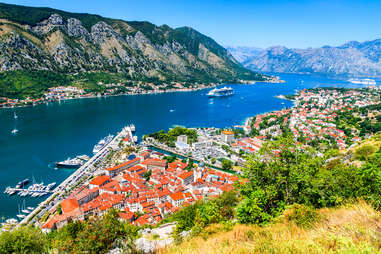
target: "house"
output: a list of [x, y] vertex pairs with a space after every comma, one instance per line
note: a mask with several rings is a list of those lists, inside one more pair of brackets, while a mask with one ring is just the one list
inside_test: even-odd
[[98, 187], [98, 188], [106, 184], [111, 180], [110, 176], [104, 175], [100, 176], [98, 176], [90, 181], [89, 184], [89, 188], [93, 188]]
[[186, 171], [178, 175], [178, 177], [183, 185], [187, 185], [193, 182], [194, 180], [194, 176], [193, 171]]
[[65, 200], [61, 202], [61, 205], [62, 213], [68, 213], [74, 211], [74, 210], [79, 208], [79, 204], [77, 199], [65, 199]]
[[162, 160], [157, 158], [149, 158], [142, 162], [141, 164], [144, 168], [145, 166], [147, 170], [151, 170], [156, 169], [165, 170], [167, 168], [168, 164], [166, 160]]
[[117, 176], [116, 175], [120, 172], [125, 170], [136, 165], [140, 162], [140, 158], [135, 158], [119, 165], [117, 165], [113, 167], [105, 169], [105, 174], [111, 177]]
[[234, 140], [234, 132], [226, 130], [222, 131], [221, 135], [222, 139], [224, 142], [229, 144], [233, 142]]
[[181, 206], [185, 200], [185, 196], [183, 192], [176, 192], [178, 193], [173, 193], [169, 195], [169, 199], [172, 205], [176, 207]]

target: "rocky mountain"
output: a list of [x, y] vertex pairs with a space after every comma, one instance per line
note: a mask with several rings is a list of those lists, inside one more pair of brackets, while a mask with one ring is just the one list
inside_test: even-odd
[[16, 70], [46, 70], [59, 73], [69, 73], [105, 71], [112, 73], [120, 73], [134, 80], [207, 82], [224, 82], [242, 79], [261, 80], [265, 77], [241, 66], [227, 50], [208, 37], [189, 27], [184, 27], [173, 29], [166, 25], [157, 26], [148, 22], [127, 21], [105, 18], [97, 15], [70, 13], [54, 9], [27, 7], [0, 3], [0, 72], [4, 72]]
[[325, 46], [321, 48], [295, 49], [291, 49], [281, 46], [270, 47], [259, 54], [254, 55], [242, 61], [243, 65], [253, 70], [266, 72], [289, 73], [318, 73], [332, 75], [359, 76], [368, 77], [381, 77], [381, 38], [377, 40], [362, 42], [353, 41], [338, 47]]
[[232, 55], [236, 60], [242, 63], [247, 61], [251, 58], [259, 54], [263, 51], [263, 49], [255, 47], [234, 46], [227, 46], [226, 48]]

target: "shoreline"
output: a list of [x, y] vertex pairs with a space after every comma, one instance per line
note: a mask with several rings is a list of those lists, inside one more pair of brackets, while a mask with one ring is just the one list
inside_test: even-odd
[[[203, 90], [218, 87], [216, 86], [229, 85], [227, 84], [215, 84], [210, 86], [198, 88], [189, 89], [189, 88], [173, 90], [167, 90], [150, 92], [151, 90], [145, 92], [137, 93], [131, 93], [115, 94], [96, 96], [98, 95], [88, 96], [82, 97], [68, 98], [57, 100], [43, 100], [43, 101], [31, 104], [12, 106], [6, 106], [0, 107], [0, 110], [3, 109], [21, 108], [26, 107], [32, 107], [37, 106], [42, 104], [55, 103], [62, 101], [75, 100], [92, 98], [104, 98], [116, 96], [124, 96], [147, 95], [152, 95], [168, 93], [189, 92]], [[271, 81], [252, 81], [248, 82], [234, 83], [234, 85], [248, 85], [269, 84], [282, 84], [287, 82], [283, 80], [280, 80], [276, 82], [273, 80], [269, 80]]]

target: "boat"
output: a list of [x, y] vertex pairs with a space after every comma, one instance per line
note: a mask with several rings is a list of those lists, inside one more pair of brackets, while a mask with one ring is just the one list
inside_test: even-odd
[[56, 185], [56, 182], [52, 182], [54, 183], [49, 184], [46, 186], [46, 190], [49, 190]]
[[131, 132], [135, 132], [135, 126], [136, 125], [132, 124], [128, 127], [130, 127]]
[[17, 183], [18, 184], [14, 187], [17, 188], [21, 188], [27, 185], [30, 181], [29, 179], [25, 179]]
[[14, 129], [10, 132], [13, 134], [17, 134], [18, 130], [16, 129]]
[[20, 205], [18, 205], [18, 214], [16, 216], [21, 219], [25, 218], [26, 216], [26, 215], [21, 213], [20, 210]]
[[14, 111], [14, 119], [17, 119], [18, 117], [16, 113]]
[[27, 207], [27, 209], [32, 211], [32, 210], [36, 209], [33, 207]]
[[93, 149], [93, 153], [96, 154], [99, 152], [105, 147], [112, 141], [114, 136], [112, 135], [108, 135], [108, 136], [102, 139], [95, 145]]
[[82, 160], [83, 161], [87, 161], [91, 158], [87, 155], [79, 155], [81, 156], [77, 156], [76, 158]]
[[215, 88], [209, 91], [209, 93], [207, 95], [210, 97], [221, 97], [234, 95], [234, 90], [230, 87], [225, 87], [221, 88]]
[[133, 136], [133, 140], [136, 144], [138, 141], [138, 137], [137, 136]]
[[16, 219], [12, 218], [9, 219], [8, 220], [7, 218], [6, 223], [11, 224], [17, 224], [18, 222]]
[[347, 81], [354, 84], [371, 85], [376, 85], [376, 81], [372, 79], [352, 79], [354, 78], [350, 79]]
[[75, 169], [81, 167], [83, 165], [83, 161], [77, 158], [71, 159], [69, 156], [69, 158], [63, 161], [57, 162], [55, 164], [57, 169], [58, 168], [68, 168]]

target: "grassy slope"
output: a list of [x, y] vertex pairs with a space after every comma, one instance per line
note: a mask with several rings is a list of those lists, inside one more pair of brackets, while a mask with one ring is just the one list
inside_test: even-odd
[[309, 228], [300, 227], [284, 218], [280, 218], [279, 221], [264, 227], [249, 225], [236, 225], [229, 231], [224, 231], [222, 225], [213, 225], [204, 230], [202, 235], [186, 241], [177, 246], [175, 245], [166, 249], [160, 250], [161, 254], [184, 253], [293, 253], [381, 253], [381, 213], [376, 211], [370, 206], [364, 202], [360, 202], [354, 205], [350, 205], [339, 208], [321, 209], [318, 212], [321, 219]]

